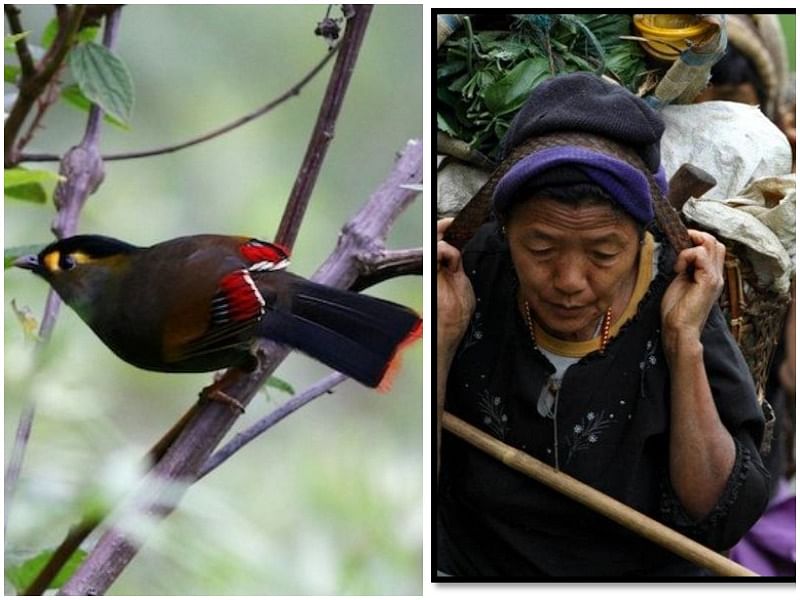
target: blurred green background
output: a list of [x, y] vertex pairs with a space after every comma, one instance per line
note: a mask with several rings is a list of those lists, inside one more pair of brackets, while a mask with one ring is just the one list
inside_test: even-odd
[[779, 17], [786, 40], [788, 57], [790, 70], [794, 71], [796, 67], [795, 61], [796, 59], [796, 14], [790, 15], [781, 15]]
[[[177, 512], [147, 535], [146, 546], [111, 589], [111, 594], [422, 594], [422, 344], [409, 348], [392, 391], [383, 395], [348, 382], [285, 420], [188, 491]], [[58, 543], [83, 506], [118, 495], [136, 480], [136, 464], [145, 451], [192, 403], [211, 375], [172, 375], [144, 372], [119, 361], [69, 309], [63, 310], [40, 369], [33, 371], [31, 347], [9, 307], [12, 298], [41, 317], [47, 286], [26, 272], [11, 270], [5, 273], [5, 447], [7, 459], [22, 406], [34, 399], [39, 408], [6, 537], [7, 559]], [[287, 90], [323, 56], [326, 43], [312, 33], [326, 6], [134, 6], [124, 7], [117, 50], [133, 73], [137, 100], [129, 133], [106, 125], [101, 136], [103, 152], [133, 151], [181, 141], [241, 116]], [[84, 209], [79, 232], [108, 234], [143, 246], [187, 233], [214, 232], [272, 238], [305, 150], [331, 66], [297, 97], [260, 119], [211, 142], [170, 155], [106, 164], [106, 180]], [[341, 226], [352, 216], [391, 169], [397, 151], [422, 134], [422, 9], [418, 6], [376, 6], [330, 150], [293, 254], [292, 271], [309, 276], [334, 248]], [[53, 207], [5, 201], [5, 247], [49, 241]], [[27, 150], [61, 153], [80, 139], [86, 116], [72, 108], [57, 106]], [[393, 228], [388, 244], [392, 249], [422, 245], [422, 206], [419, 198]], [[276, 372], [300, 392], [329, 371], [305, 357], [293, 354]], [[421, 278], [405, 278], [375, 286], [369, 292], [422, 310]], [[52, 13], [52, 6], [23, 6], [22, 22], [35, 43]], [[234, 429], [244, 427], [287, 398], [271, 388], [268, 397], [257, 397]]]

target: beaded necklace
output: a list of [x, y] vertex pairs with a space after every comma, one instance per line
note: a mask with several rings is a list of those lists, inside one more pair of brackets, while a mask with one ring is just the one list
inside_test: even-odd
[[[613, 315], [612, 309], [609, 307], [604, 315], [601, 327], [601, 337], [600, 352], [604, 352], [609, 340], [611, 323]], [[536, 340], [534, 328], [528, 301], [524, 299], [525, 316], [532, 342], [536, 345]]]

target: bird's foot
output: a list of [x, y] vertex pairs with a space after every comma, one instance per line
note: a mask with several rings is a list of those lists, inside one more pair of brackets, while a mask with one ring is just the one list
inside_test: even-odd
[[234, 409], [243, 414], [246, 411], [244, 405], [237, 399], [223, 391], [221, 389], [239, 374], [234, 372], [230, 376], [230, 372], [219, 377], [215, 376], [212, 384], [203, 389], [200, 393], [200, 400], [216, 401], [226, 405]]
[[245, 406], [235, 398], [220, 390], [213, 390], [207, 393], [201, 393], [202, 396], [208, 400], [220, 402], [231, 407], [243, 415], [245, 412]]

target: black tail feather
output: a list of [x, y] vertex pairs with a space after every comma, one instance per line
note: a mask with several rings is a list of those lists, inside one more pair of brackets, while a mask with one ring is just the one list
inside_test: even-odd
[[284, 306], [279, 302], [269, 310], [262, 320], [260, 328], [264, 336], [291, 346], [369, 387], [379, 387], [399, 348], [410, 338], [419, 337], [421, 324], [419, 317], [414, 311], [400, 305], [362, 294], [326, 287], [303, 279], [292, 283], [291, 306]]

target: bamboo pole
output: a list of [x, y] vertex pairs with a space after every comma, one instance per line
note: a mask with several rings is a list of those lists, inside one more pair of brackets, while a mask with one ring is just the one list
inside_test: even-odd
[[752, 571], [637, 511], [562, 472], [558, 471], [525, 453], [505, 444], [474, 427], [450, 413], [445, 411], [442, 424], [444, 428], [512, 468], [538, 481], [612, 520], [641, 536], [698, 565], [707, 568], [719, 576], [759, 576]]

